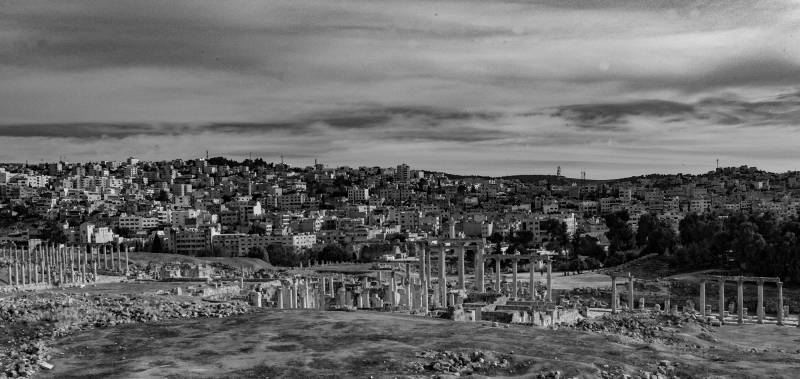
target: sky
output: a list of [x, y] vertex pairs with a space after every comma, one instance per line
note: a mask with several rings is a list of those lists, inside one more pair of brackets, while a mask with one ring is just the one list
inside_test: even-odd
[[559, 165], [566, 176], [602, 179], [653, 173], [702, 173], [721, 166], [749, 165], [777, 172], [800, 169], [800, 1], [569, 0], [525, 1], [268, 0], [70, 1], [6, 0], [0, 3], [0, 162], [120, 160], [132, 155], [146, 160], [189, 159], [211, 155], [240, 159], [250, 156], [302, 166], [318, 161], [329, 166], [392, 166], [403, 162], [420, 169], [479, 175], [554, 174]]

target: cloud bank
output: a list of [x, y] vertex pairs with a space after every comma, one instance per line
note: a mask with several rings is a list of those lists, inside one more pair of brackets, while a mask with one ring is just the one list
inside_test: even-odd
[[172, 1], [141, 1], [131, 2], [65, 2], [9, 1], [0, 6], [0, 160], [117, 159], [133, 154], [148, 159], [201, 156], [206, 150], [239, 158], [251, 153], [270, 157], [291, 156], [300, 164], [317, 158], [330, 164], [395, 164], [404, 161], [417, 167], [493, 175], [550, 172], [557, 164], [576, 177], [584, 169], [594, 178], [658, 171], [696, 172], [712, 168], [716, 158], [727, 164], [751, 164], [774, 170], [795, 169], [800, 95], [799, 5], [791, 1], [462, 1]]

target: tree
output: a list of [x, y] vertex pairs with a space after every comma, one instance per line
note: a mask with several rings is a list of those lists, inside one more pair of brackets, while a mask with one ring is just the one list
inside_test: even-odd
[[627, 223], [629, 216], [627, 211], [622, 211], [603, 215], [609, 231], [605, 233], [610, 243], [609, 249], [611, 253], [616, 253], [614, 252], [629, 250], [635, 247], [635, 236], [631, 228]]
[[342, 261], [347, 262], [354, 260], [354, 256], [350, 253], [338, 245], [326, 245], [320, 252], [318, 256], [319, 259], [325, 261], [334, 261], [338, 262]]
[[272, 244], [267, 246], [266, 250], [269, 262], [274, 265], [278, 266], [289, 267], [298, 266], [302, 260], [302, 255], [296, 254], [292, 251], [279, 244]]
[[578, 238], [575, 245], [574, 249], [576, 256], [583, 256], [601, 260], [605, 258], [605, 252], [602, 247], [598, 245], [598, 240], [591, 236], [586, 235]]
[[543, 221], [540, 227], [548, 233], [548, 241], [546, 245], [546, 249], [559, 251], [567, 247], [568, 241], [567, 226], [565, 222], [555, 219], [550, 219]]
[[161, 190], [157, 196], [155, 200], [157, 201], [164, 202], [168, 202], [169, 200], [169, 194], [167, 191], [163, 190]]
[[510, 239], [510, 243], [528, 247], [533, 240], [534, 236], [532, 232], [527, 230], [519, 230], [521, 231], [516, 231]]
[[151, 252], [156, 253], [162, 253], [163, 251], [162, 241], [159, 235], [156, 234], [153, 239], [151, 246]]
[[269, 262], [269, 256], [266, 250], [263, 248], [259, 246], [254, 246], [249, 249], [247, 253], [247, 257], [251, 258], [260, 259], [266, 262]]
[[492, 243], [498, 244], [502, 242], [504, 238], [502, 234], [498, 232], [493, 232], [487, 239], [488, 241]]

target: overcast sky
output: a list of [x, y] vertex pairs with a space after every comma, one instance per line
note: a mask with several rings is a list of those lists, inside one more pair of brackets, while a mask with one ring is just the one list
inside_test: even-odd
[[566, 176], [604, 178], [659, 172], [703, 172], [713, 169], [717, 158], [723, 166], [748, 164], [775, 171], [800, 169], [800, 5], [797, 1], [565, 0], [541, 1], [354, 1], [350, 0], [188, 1], [4, 1], [0, 2], [0, 161], [121, 159], [131, 155], [152, 160], [222, 155], [233, 158], [256, 156], [307, 166], [316, 158], [328, 165], [394, 165], [405, 162], [416, 168], [485, 175], [554, 173], [559, 164]]

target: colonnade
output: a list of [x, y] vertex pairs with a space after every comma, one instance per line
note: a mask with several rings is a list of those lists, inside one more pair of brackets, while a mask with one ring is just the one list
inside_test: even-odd
[[756, 311], [758, 324], [763, 324], [765, 319], [764, 298], [764, 283], [771, 282], [776, 284], [777, 292], [777, 315], [776, 319], [778, 325], [783, 325], [784, 317], [783, 284], [779, 278], [775, 277], [755, 277], [733, 276], [707, 276], [700, 279], [700, 312], [703, 317], [707, 317], [706, 294], [706, 286], [707, 282], [717, 282], [719, 286], [719, 315], [717, 316], [721, 323], [725, 322], [724, 318], [725, 312], [725, 283], [731, 281], [737, 283], [737, 323], [742, 324], [745, 318], [744, 309], [744, 300], [743, 287], [745, 282], [755, 282], [757, 285], [757, 307]]
[[40, 245], [29, 248], [22, 248], [14, 246], [0, 248], [0, 260], [6, 262], [7, 277], [7, 284], [12, 286], [81, 284], [93, 282], [97, 280], [101, 254], [103, 258], [103, 269], [119, 275], [125, 275], [129, 272], [128, 255], [127, 250], [123, 253], [118, 245], [82, 244], [78, 245]]

